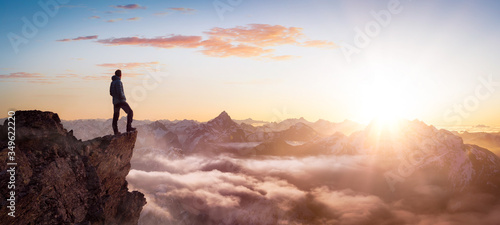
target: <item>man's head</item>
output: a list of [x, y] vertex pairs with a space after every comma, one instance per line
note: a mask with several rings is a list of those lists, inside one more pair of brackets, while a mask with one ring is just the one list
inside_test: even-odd
[[121, 77], [122, 76], [121, 71], [122, 70], [116, 70], [115, 73], [116, 76]]

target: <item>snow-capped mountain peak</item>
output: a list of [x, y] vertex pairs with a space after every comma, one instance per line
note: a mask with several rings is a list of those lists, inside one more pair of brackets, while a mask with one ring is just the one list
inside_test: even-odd
[[225, 129], [230, 129], [236, 127], [238, 127], [238, 124], [233, 121], [226, 111], [224, 111], [221, 113], [215, 118], [207, 122], [207, 126], [214, 128], [218, 130]]

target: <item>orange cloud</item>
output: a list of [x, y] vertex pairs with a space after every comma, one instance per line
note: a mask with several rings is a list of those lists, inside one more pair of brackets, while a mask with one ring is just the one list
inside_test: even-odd
[[128, 18], [127, 21], [137, 21], [141, 19], [141, 17], [135, 17], [131, 18]]
[[287, 60], [295, 58], [300, 58], [300, 56], [286, 55], [283, 55], [279, 56], [269, 56], [268, 58], [279, 61], [283, 60]]
[[311, 41], [306, 41], [302, 43], [302, 46], [307, 47], [314, 47], [329, 48], [333, 48], [337, 47], [333, 42], [321, 40], [313, 40]]
[[171, 48], [178, 47], [191, 48], [195, 48], [199, 46], [201, 40], [201, 36], [192, 36], [174, 35], [170, 35], [172, 36], [165, 37], [149, 38], [129, 37], [112, 39], [108, 39], [98, 40], [99, 43], [101, 43], [114, 46], [119, 45], [130, 45], [147, 46], [163, 48]]
[[115, 8], [128, 9], [146, 9], [146, 7], [142, 6], [141, 6], [138, 4], [129, 4], [125, 5], [121, 5], [111, 6]]
[[94, 36], [83, 36], [71, 39], [65, 39], [57, 40], [55, 41], [62, 42], [76, 41], [83, 40], [87, 40], [96, 39], [99, 37], [96, 35], [92, 35]]
[[98, 16], [93, 16], [89, 17], [89, 19], [99, 19], [102, 17]]
[[300, 42], [305, 36], [302, 32], [302, 28], [296, 27], [286, 27], [279, 25], [257, 24], [251, 24], [247, 26], [239, 26], [232, 28], [222, 28], [216, 27], [204, 33], [209, 37], [203, 41], [201, 36], [194, 36], [172, 35], [165, 37], [147, 38], [133, 37], [115, 38], [99, 40], [97, 42], [107, 45], [115, 46], [120, 45], [127, 45], [146, 46], [162, 48], [172, 48], [176, 47], [191, 48], [201, 48], [200, 52], [208, 56], [215, 57], [228, 57], [232, 56], [239, 57], [262, 57], [277, 60], [285, 60], [293, 58], [295, 56], [287, 55], [278, 56], [271, 54], [276, 50], [268, 47], [287, 45], [292, 45], [306, 47], [311, 47], [330, 48], [336, 46], [333, 42], [322, 40], [312, 40]]
[[296, 44], [299, 42], [296, 40], [303, 36], [302, 32], [302, 28], [292, 27], [287, 28], [283, 26], [279, 25], [257, 24], [251, 24], [247, 27], [240, 26], [233, 28], [220, 28], [216, 27], [205, 33], [213, 37], [217, 37], [237, 42], [248, 43], [255, 45], [264, 47], [267, 46], [273, 46], [289, 44]]
[[244, 44], [240, 44], [234, 45], [229, 41], [218, 38], [213, 38], [204, 41], [200, 44], [206, 49], [200, 50], [203, 54], [214, 57], [227, 57], [231, 56], [244, 57], [254, 57], [262, 55], [274, 51], [273, 49], [265, 49], [257, 46], [253, 46]]

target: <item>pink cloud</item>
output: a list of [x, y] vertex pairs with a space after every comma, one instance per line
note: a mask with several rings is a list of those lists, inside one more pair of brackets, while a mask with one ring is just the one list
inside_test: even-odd
[[92, 35], [94, 36], [82, 36], [75, 38], [70, 39], [66, 39], [56, 40], [59, 42], [67, 42], [72, 41], [87, 40], [97, 39], [99, 37], [96, 35]]
[[97, 41], [100, 43], [113, 46], [122, 45], [129, 45], [148, 46], [162, 48], [171, 48], [178, 47], [191, 48], [195, 48], [199, 46], [201, 40], [201, 36], [190, 36], [176, 35], [172, 35], [167, 37], [147, 38], [132, 37], [104, 39]]
[[64, 74], [60, 74], [55, 77], [59, 78], [73, 78], [78, 77], [78, 75], [74, 73], [68, 73]]
[[35, 73], [19, 72], [15, 72], [7, 75], [0, 75], [0, 79], [4, 79], [21, 78], [39, 78], [43, 76], [39, 73]]
[[127, 21], [137, 21], [143, 18], [139, 17], [134, 17], [132, 18], [128, 18]]
[[111, 22], [109, 23], [121, 21], [124, 19], [120, 18], [116, 18], [118, 19], [112, 19], [105, 21], [107, 22]]
[[[264, 58], [275, 60], [288, 60], [296, 57], [291, 55], [285, 55], [277, 56], [272, 53], [276, 50], [270, 47], [286, 45], [291, 45], [305, 47], [311, 47], [330, 48], [334, 46], [333, 42], [322, 40], [312, 40], [300, 42], [305, 36], [302, 32], [302, 28], [296, 27], [287, 27], [279, 25], [259, 24], [252, 24], [245, 26], [239, 26], [232, 28], [222, 28], [216, 27], [204, 33], [209, 36], [204, 41], [201, 36], [194, 36], [174, 35], [152, 38], [129, 37], [105, 39], [97, 41], [100, 43], [111, 46], [124, 45], [149, 46], [149, 47], [168, 48], [180, 47], [185, 48], [200, 48], [200, 52], [211, 57], [229, 57], [233, 56], [247, 58], [251, 57]], [[181, 10], [185, 8], [174, 8], [177, 10]]]
[[108, 75], [90, 75], [82, 77], [82, 79], [87, 80], [109, 80], [110, 78], [110, 76]]
[[125, 5], [121, 5], [111, 6], [115, 8], [128, 9], [146, 9], [146, 7], [142, 6], [141, 6], [138, 4], [129, 4]]
[[21, 82], [36, 83], [40, 83], [49, 84], [56, 83], [56, 79], [50, 78], [38, 73], [17, 72], [16, 72], [5, 75], [0, 75], [0, 79], [7, 82]]

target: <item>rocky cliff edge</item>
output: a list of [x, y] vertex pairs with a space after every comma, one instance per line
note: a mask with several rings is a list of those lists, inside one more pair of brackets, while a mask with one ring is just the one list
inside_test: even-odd
[[[83, 142], [75, 138], [72, 131], [65, 131], [57, 113], [37, 111], [17, 111], [14, 116], [15, 120], [6, 120], [0, 128], [0, 189], [0, 221], [5, 224], [137, 224], [142, 209], [146, 202], [144, 195], [136, 191], [129, 192], [125, 178], [129, 172], [131, 166], [130, 162], [137, 136], [137, 132], [127, 133], [115, 136], [110, 135]], [[12, 131], [15, 124], [15, 139], [11, 145], [15, 143], [14, 158], [9, 147], [8, 131]], [[12, 197], [13, 190], [15, 201], [9, 201]]]

